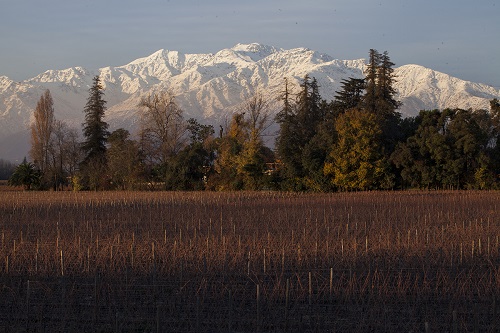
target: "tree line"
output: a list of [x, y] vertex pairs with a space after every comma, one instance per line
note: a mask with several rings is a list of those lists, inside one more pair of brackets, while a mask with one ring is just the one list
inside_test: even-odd
[[[25, 161], [16, 168], [10, 180], [10, 184], [41, 189], [61, 189], [69, 186], [76, 190], [129, 189], [198, 190], [230, 190], [343, 191], [404, 189], [411, 188], [496, 189], [500, 187], [500, 103], [496, 98], [490, 102], [490, 110], [465, 110], [461, 109], [423, 110], [415, 117], [402, 118], [397, 109], [402, 105], [396, 98], [394, 67], [387, 52], [371, 49], [364, 79], [350, 78], [343, 80], [334, 100], [329, 102], [321, 98], [317, 79], [304, 76], [296, 95], [287, 78], [280, 96], [281, 108], [275, 117], [271, 116], [270, 103], [260, 91], [247, 100], [241, 111], [234, 114], [226, 125], [220, 125], [217, 134], [213, 126], [199, 123], [196, 119], [186, 119], [174, 96], [168, 91], [152, 93], [142, 98], [138, 106], [140, 113], [137, 138], [133, 139], [128, 131], [121, 128], [109, 133], [104, 117], [106, 109], [104, 90], [99, 78], [95, 76], [84, 111], [83, 141], [79, 142], [79, 133], [55, 118], [52, 98], [48, 89], [37, 104], [31, 129], [31, 162]], [[264, 144], [263, 135], [273, 122], [280, 124], [274, 151]]]

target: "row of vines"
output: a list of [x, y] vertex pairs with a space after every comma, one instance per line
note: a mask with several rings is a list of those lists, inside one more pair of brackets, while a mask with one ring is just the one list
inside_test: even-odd
[[500, 192], [430, 192], [410, 191], [319, 194], [263, 192], [216, 193], [144, 192], [0, 192], [0, 332], [53, 332], [339, 332], [500, 331], [497, 302], [500, 298]]

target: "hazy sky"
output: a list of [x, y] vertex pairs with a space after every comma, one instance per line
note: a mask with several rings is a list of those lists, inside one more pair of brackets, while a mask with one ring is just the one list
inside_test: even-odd
[[256, 0], [250, 1], [226, 0], [0, 0], [0, 74], [15, 80], [28, 79], [48, 69], [62, 69], [74, 66], [81, 66], [92, 69], [108, 66], [119, 66], [162, 49], [174, 50], [186, 53], [210, 53], [242, 43], [256, 42], [283, 48], [307, 47], [339, 59], [351, 59], [366, 58], [370, 48], [388, 52], [396, 66], [415, 63], [465, 79], [500, 87], [500, 0]]

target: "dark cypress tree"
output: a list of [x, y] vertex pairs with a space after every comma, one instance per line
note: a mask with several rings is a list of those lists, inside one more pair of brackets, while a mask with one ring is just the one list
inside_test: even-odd
[[361, 102], [363, 97], [363, 93], [365, 89], [365, 79], [348, 78], [341, 81], [341, 90], [336, 91], [336, 96], [333, 102], [333, 109], [335, 114], [340, 114], [345, 112], [346, 110], [357, 107], [359, 106]]
[[306, 178], [310, 172], [310, 167], [317, 164], [310, 161], [316, 154], [314, 147], [307, 148], [312, 140], [316, 135], [320, 126], [324, 121], [327, 113], [327, 104], [323, 102], [319, 93], [319, 87], [316, 79], [311, 79], [307, 74], [300, 85], [301, 89], [297, 95], [293, 105], [290, 101], [288, 91], [288, 83], [286, 82], [285, 92], [283, 96], [284, 106], [282, 110], [278, 115], [276, 119], [280, 126], [280, 132], [276, 144], [279, 158], [283, 164], [282, 176], [286, 179], [284, 189], [304, 190], [308, 188]]
[[108, 129], [108, 124], [103, 119], [106, 108], [106, 102], [103, 98], [104, 93], [102, 85], [98, 76], [95, 76], [93, 80], [94, 84], [89, 91], [89, 96], [84, 110], [85, 116], [85, 121], [83, 125], [83, 132], [85, 140], [82, 144], [82, 149], [84, 152], [85, 156], [83, 164], [87, 164], [90, 160], [97, 159], [105, 161], [106, 147], [107, 138], [109, 134]]
[[288, 80], [285, 77], [285, 89], [282, 94], [281, 99], [283, 103], [283, 108], [277, 115], [275, 120], [280, 126], [280, 130], [276, 140], [276, 147], [279, 158], [283, 164], [282, 175], [285, 178], [292, 178], [299, 174], [301, 169], [299, 154], [300, 137], [297, 126], [297, 119], [291, 99], [291, 94]]
[[376, 97], [376, 109], [378, 114], [385, 118], [392, 117], [395, 112], [399, 107], [401, 103], [395, 99], [396, 92], [393, 87], [394, 81], [394, 71], [393, 67], [395, 64], [391, 61], [387, 51], [385, 51], [380, 57], [380, 63], [377, 72]]
[[369, 57], [369, 61], [365, 73], [365, 80], [366, 84], [365, 89], [365, 94], [362, 99], [361, 106], [366, 110], [375, 114], [381, 119], [386, 119], [392, 117], [397, 109], [400, 107], [401, 103], [395, 99], [396, 92], [393, 87], [394, 81], [394, 63], [391, 61], [387, 51], [381, 54], [376, 50], [370, 48]]
[[369, 54], [369, 61], [367, 67], [365, 71], [365, 80], [366, 84], [365, 89], [365, 94], [362, 99], [361, 105], [363, 109], [376, 114], [377, 100], [377, 85], [378, 73], [381, 60], [381, 56], [379, 52], [374, 49], [370, 49]]
[[316, 133], [318, 126], [324, 119], [326, 113], [321, 107], [321, 97], [319, 93], [319, 87], [316, 79], [306, 75], [300, 85], [301, 89], [297, 97], [296, 110], [296, 115], [302, 138], [301, 141], [305, 145]]
[[82, 144], [82, 149], [85, 157], [80, 167], [84, 182], [84, 187], [89, 187], [92, 189], [97, 189], [101, 187], [103, 183], [107, 161], [106, 156], [106, 145], [109, 134], [108, 129], [108, 124], [103, 119], [106, 108], [106, 102], [103, 98], [104, 92], [99, 76], [95, 76], [93, 80], [93, 84], [89, 91], [89, 96], [84, 110], [85, 116], [85, 121], [83, 124], [83, 133], [85, 140]]

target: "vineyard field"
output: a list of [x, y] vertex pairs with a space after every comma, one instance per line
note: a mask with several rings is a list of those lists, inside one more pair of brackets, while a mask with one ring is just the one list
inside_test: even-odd
[[312, 194], [264, 192], [41, 192], [0, 191], [0, 332], [369, 332], [500, 332], [500, 191], [419, 191]]

